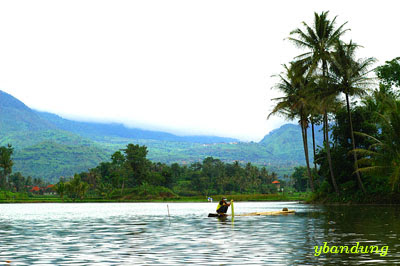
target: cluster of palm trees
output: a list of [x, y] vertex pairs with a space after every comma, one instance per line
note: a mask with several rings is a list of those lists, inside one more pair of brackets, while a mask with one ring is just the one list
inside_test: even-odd
[[[315, 184], [309, 161], [307, 128], [311, 125], [312, 133], [314, 158], [315, 158], [315, 150], [314, 125], [322, 123], [323, 127], [324, 145], [329, 168], [330, 182], [335, 192], [339, 195], [339, 189], [335, 177], [331, 157], [329, 131], [330, 114], [345, 104], [347, 109], [350, 126], [349, 136], [354, 150], [356, 147], [351, 116], [350, 97], [363, 95], [372, 83], [369, 73], [371, 66], [374, 62], [374, 58], [357, 59], [355, 53], [360, 46], [351, 41], [347, 43], [342, 40], [343, 35], [349, 30], [345, 28], [347, 22], [337, 27], [335, 16], [332, 20], [328, 18], [329, 11], [314, 14], [314, 21], [312, 25], [303, 22], [303, 28], [298, 28], [292, 31], [288, 40], [305, 51], [284, 67], [284, 72], [278, 75], [279, 81], [275, 87], [283, 93], [283, 97], [275, 98], [276, 104], [268, 117], [272, 115], [282, 115], [289, 120], [298, 119], [302, 132], [304, 150], [308, 176], [311, 190], [315, 191]], [[366, 193], [361, 176], [358, 170], [357, 153], [353, 153], [356, 181], [361, 191]], [[317, 170], [316, 162], [313, 167]]]

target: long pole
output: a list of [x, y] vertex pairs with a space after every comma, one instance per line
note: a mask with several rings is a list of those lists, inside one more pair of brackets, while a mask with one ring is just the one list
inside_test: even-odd
[[169, 220], [170, 222], [170, 216], [169, 207], [167, 203], [168, 214]]

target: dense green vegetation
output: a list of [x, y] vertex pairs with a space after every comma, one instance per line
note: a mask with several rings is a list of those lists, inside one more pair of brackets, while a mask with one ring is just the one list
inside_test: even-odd
[[[264, 166], [270, 171], [278, 172], [279, 177], [292, 172], [293, 167], [301, 165], [304, 160], [304, 155], [301, 149], [302, 145], [301, 137], [299, 137], [300, 129], [297, 125], [287, 124], [265, 136], [263, 140], [258, 143], [252, 142], [247, 143], [241, 142], [208, 144], [173, 142], [150, 140], [138, 140], [133, 143], [147, 146], [149, 151], [148, 156], [150, 160], [168, 164], [177, 163], [186, 165], [196, 162], [200, 162], [205, 158], [210, 156], [219, 159], [224, 162], [231, 163], [238, 161], [242, 164], [249, 162], [261, 167]], [[130, 139], [123, 139], [117, 143], [111, 141], [105, 144], [110, 154], [114, 150], [120, 149], [129, 143]], [[320, 132], [316, 132], [318, 139], [318, 144], [322, 145], [322, 136]], [[114, 137], [113, 141], [117, 140]]]
[[28, 174], [34, 177], [39, 177], [51, 182], [57, 182], [60, 177], [70, 177], [74, 172], [87, 170], [95, 165], [100, 161], [108, 159], [108, 157], [104, 150], [95, 146], [89, 145], [66, 145], [51, 141], [45, 141], [35, 145], [15, 151], [15, 169], [25, 175]]
[[[271, 183], [279, 178], [275, 172], [269, 173], [265, 167], [260, 168], [249, 163], [242, 165], [237, 161], [231, 164], [222, 162], [221, 160], [208, 157], [201, 162], [194, 163], [187, 165], [155, 163], [147, 159], [147, 147], [133, 144], [128, 144], [125, 149], [115, 152], [111, 157], [111, 161], [104, 162], [86, 172], [75, 174], [73, 178], [61, 178], [55, 186], [41, 179], [25, 177], [19, 172], [12, 174], [13, 159], [12, 161], [13, 148], [9, 146], [0, 146], [0, 202], [68, 202], [83, 201], [87, 202], [96, 201], [132, 201], [155, 200], [196, 201], [205, 201], [208, 195], [216, 199], [224, 195], [230, 195], [236, 200], [304, 200], [306, 194], [299, 194], [288, 188], [299, 181], [293, 180], [286, 182], [282, 180], [279, 185]], [[307, 187], [303, 186], [297, 191], [305, 191]], [[285, 186], [285, 191], [278, 186]], [[56, 191], [57, 196], [53, 195]]]
[[[32, 178], [31, 176], [25, 177], [19, 172], [12, 173], [12, 169], [14, 164], [13, 157], [14, 150], [12, 146], [8, 145], [9, 146], [1, 146], [0, 149], [0, 202], [15, 202], [36, 201], [31, 199], [36, 195], [41, 195], [41, 197], [48, 197], [45, 201], [49, 201], [52, 197], [54, 200], [54, 196], [49, 198], [49, 197], [45, 195], [54, 194], [53, 185], [50, 184], [42, 179], [36, 178]], [[43, 200], [38, 200], [41, 202]]]
[[133, 144], [128, 144], [126, 148], [113, 154], [111, 162], [102, 162], [96, 167], [76, 175], [73, 180], [78, 179], [88, 184], [90, 190], [106, 198], [120, 197], [124, 198], [128, 197], [132, 197], [132, 193], [142, 198], [147, 196], [162, 195], [165, 197], [188, 196], [206, 196], [218, 194], [236, 194], [259, 193], [264, 194], [276, 192], [276, 186], [271, 183], [278, 178], [275, 172], [269, 173], [265, 167], [259, 168], [249, 163], [244, 166], [240, 166], [239, 162], [229, 163], [225, 163], [218, 159], [208, 157], [201, 162], [193, 163], [189, 165], [180, 165], [176, 163], [170, 165], [152, 162], [146, 158], [147, 154], [147, 147]]
[[[303, 23], [305, 29], [296, 29], [290, 33], [289, 40], [305, 51], [284, 67], [284, 72], [278, 76], [279, 82], [276, 87], [283, 93], [282, 97], [275, 99], [277, 103], [271, 115], [279, 114], [291, 119], [297, 119], [302, 129], [303, 144], [307, 167], [296, 169], [295, 175], [306, 172], [308, 178], [298, 185], [302, 187], [307, 186], [314, 192], [314, 199], [318, 201], [399, 202], [400, 168], [400, 145], [400, 99], [397, 90], [400, 84], [399, 65], [399, 57], [375, 69], [380, 85], [375, 84], [372, 75], [373, 58], [356, 59], [356, 51], [361, 47], [352, 41], [345, 43], [341, 38], [349, 30], [345, 28], [346, 23], [336, 27], [336, 17], [330, 20], [326, 11], [315, 15], [313, 26]], [[310, 161], [307, 129], [321, 123], [324, 134], [323, 145], [317, 150], [313, 144], [313, 154], [316, 154], [313, 168]], [[311, 136], [313, 143], [315, 138]]]

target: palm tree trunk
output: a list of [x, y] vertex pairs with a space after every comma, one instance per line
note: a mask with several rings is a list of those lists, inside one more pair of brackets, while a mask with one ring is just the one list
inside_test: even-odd
[[316, 191], [315, 190], [313, 177], [311, 173], [311, 170], [309, 160], [308, 138], [307, 135], [307, 128], [308, 127], [304, 126], [304, 139], [306, 155], [306, 160], [308, 171], [309, 176], [310, 180], [310, 184], [312, 192]]
[[[323, 121], [324, 141], [326, 148], [327, 157], [332, 184], [337, 195], [339, 192], [337, 184], [334, 176], [330, 151], [329, 134], [329, 129], [327, 113], [326, 107], [324, 108]], [[326, 60], [322, 61], [323, 74], [324, 80], [327, 76], [327, 64]]]
[[314, 167], [315, 171], [317, 171], [317, 167], [315, 159], [316, 157], [315, 139], [314, 126], [314, 122], [315, 121], [311, 120], [312, 129], [312, 133], [313, 149], [313, 159]]
[[325, 143], [327, 155], [327, 157], [329, 168], [331, 179], [336, 194], [339, 194], [339, 192], [336, 181], [334, 175], [333, 170], [331, 156], [330, 151], [329, 134], [328, 136], [329, 128], [328, 126], [327, 113], [325, 109], [324, 114], [323, 120], [324, 122], [324, 129], [323, 129], [325, 137]]
[[305, 155], [307, 169], [308, 177], [309, 175], [310, 186], [313, 193], [314, 191], [314, 186], [313, 179], [311, 173], [309, 161], [308, 148], [307, 138], [307, 134], [306, 130], [307, 130], [306, 126], [304, 124], [303, 120], [303, 116], [301, 116], [301, 118], [300, 123], [302, 132], [303, 144]]
[[358, 185], [359, 187], [365, 195], [366, 192], [362, 182], [360, 174], [358, 170], [358, 165], [357, 154], [354, 152], [355, 148], [355, 143], [353, 127], [352, 123], [351, 112], [350, 108], [349, 97], [348, 93], [346, 93], [346, 101], [348, 116], [350, 127], [351, 138], [352, 142], [353, 154], [355, 163], [355, 167]]

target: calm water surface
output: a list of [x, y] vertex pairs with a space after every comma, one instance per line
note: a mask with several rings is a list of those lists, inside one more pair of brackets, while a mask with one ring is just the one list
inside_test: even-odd
[[[203, 265], [306, 265], [329, 264], [333, 265], [396, 264], [400, 263], [400, 243], [398, 239], [400, 231], [400, 208], [395, 206], [354, 206], [324, 207], [285, 202], [236, 202], [235, 213], [281, 210], [284, 206], [297, 211], [295, 215], [279, 216], [237, 217], [224, 219], [208, 218], [207, 213], [215, 211], [216, 203], [168, 203], [170, 216], [168, 216], [167, 203], [108, 203], [74, 204], [0, 204], [0, 265], [179, 265], [186, 264]], [[314, 256], [314, 246], [323, 244], [334, 245], [364, 245], [389, 246], [386, 257], [375, 253], [361, 254], [322, 254], [318, 257]]]

